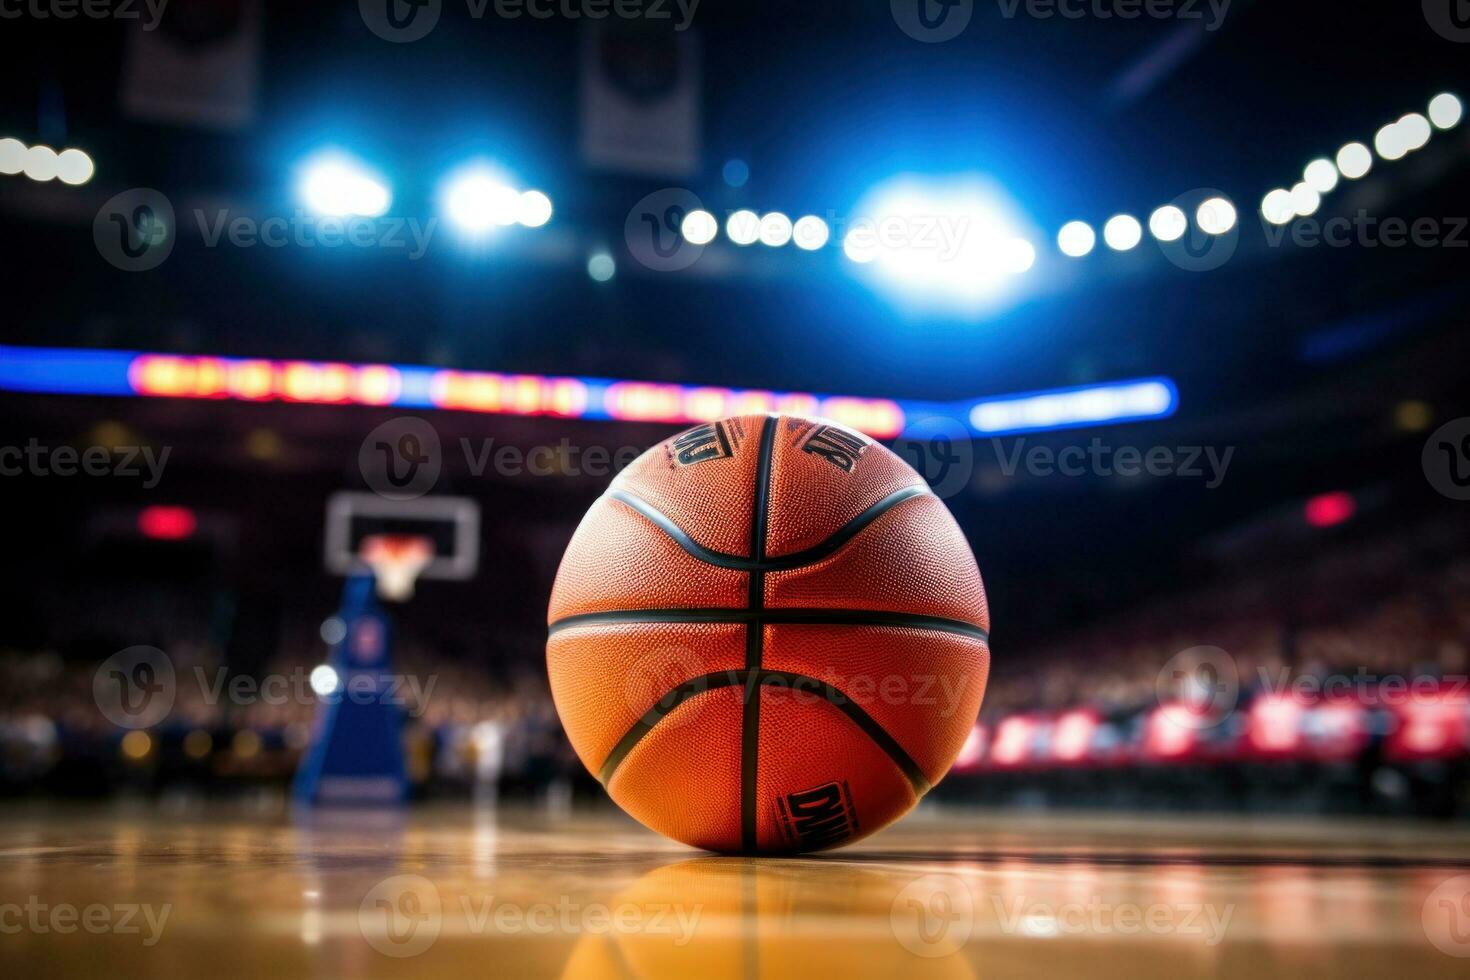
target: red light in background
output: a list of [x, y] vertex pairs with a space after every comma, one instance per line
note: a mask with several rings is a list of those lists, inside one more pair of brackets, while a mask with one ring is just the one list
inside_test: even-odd
[[185, 507], [156, 505], [145, 508], [138, 515], [138, 529], [146, 537], [156, 540], [182, 540], [192, 537], [198, 526], [197, 518], [193, 510]]
[[1304, 515], [1308, 524], [1317, 528], [1329, 528], [1343, 523], [1352, 518], [1356, 512], [1357, 503], [1351, 494], [1339, 491], [1322, 494], [1308, 500], [1304, 509]]

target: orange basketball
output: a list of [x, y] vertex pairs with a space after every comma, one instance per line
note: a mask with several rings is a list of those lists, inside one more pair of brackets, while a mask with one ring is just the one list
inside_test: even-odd
[[903, 815], [947, 772], [978, 714], [988, 674], [988, 609], [979, 571], [958, 525], [918, 475], [887, 448], [837, 424], [804, 418], [752, 415], [702, 425], [652, 448], [621, 473], [585, 517], [566, 550], [549, 609], [548, 670], [555, 703], [576, 752], [622, 808], [652, 829], [690, 845], [722, 852], [798, 852], [834, 847], [872, 833]]

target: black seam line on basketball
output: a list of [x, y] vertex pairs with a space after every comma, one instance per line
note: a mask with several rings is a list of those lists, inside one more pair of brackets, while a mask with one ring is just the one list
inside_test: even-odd
[[768, 625], [868, 626], [919, 629], [953, 634], [990, 642], [987, 630], [962, 621], [925, 615], [886, 611], [825, 608], [767, 608], [759, 610], [732, 608], [680, 608], [637, 610], [617, 610], [569, 616], [550, 624], [548, 634], [590, 625], [643, 624], [745, 624], [760, 621]]
[[841, 711], [851, 720], [897, 765], [918, 796], [924, 795], [931, 787], [920, 767], [893, 737], [870, 715], [840, 690], [821, 680], [792, 672], [763, 670], [730, 670], [700, 676], [673, 688], [642, 716], [617, 743], [599, 770], [598, 777], [604, 784], [608, 783], [626, 756], [664, 717], [686, 701], [700, 694], [732, 686], [747, 686], [747, 698], [760, 687], [787, 687], [794, 691], [815, 694]]
[[903, 488], [888, 495], [870, 506], [819, 544], [791, 554], [768, 559], [752, 559], [708, 549], [698, 543], [668, 517], [640, 497], [621, 489], [609, 490], [607, 496], [628, 506], [649, 520], [691, 556], [705, 563], [728, 569], [743, 571], [783, 571], [813, 564], [834, 554], [866, 527], [893, 507], [906, 500], [931, 494], [927, 486], [918, 485]]
[[750, 555], [754, 565], [748, 573], [748, 610], [757, 615], [746, 626], [746, 667], [752, 674], [745, 690], [742, 718], [741, 796], [742, 849], [754, 851], [758, 842], [756, 804], [759, 751], [760, 701], [756, 671], [762, 666], [764, 641], [764, 619], [758, 615], [764, 606], [765, 573], [760, 566], [764, 562], [769, 514], [770, 490], [775, 438], [779, 422], [775, 416], [768, 416], [763, 420], [757, 458], [757, 469], [752, 502]]

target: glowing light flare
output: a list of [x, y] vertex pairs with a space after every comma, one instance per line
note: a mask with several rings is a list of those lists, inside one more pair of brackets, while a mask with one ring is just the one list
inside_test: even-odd
[[1188, 231], [1188, 219], [1181, 209], [1173, 205], [1166, 205], [1156, 209], [1149, 217], [1149, 231], [1158, 241], [1173, 242], [1182, 237]]
[[196, 532], [198, 525], [197, 517], [192, 509], [180, 506], [156, 505], [147, 507], [140, 511], [137, 520], [138, 530], [143, 536], [152, 540], [167, 541], [177, 541], [190, 539]]
[[1350, 493], [1339, 491], [1315, 496], [1306, 502], [1303, 512], [1304, 519], [1310, 526], [1321, 529], [1333, 527], [1344, 523], [1352, 518], [1357, 510], [1357, 503]]
[[1162, 379], [1142, 381], [1039, 393], [978, 402], [970, 411], [970, 423], [978, 432], [990, 434], [1050, 429], [1131, 419], [1163, 417], [1173, 413], [1178, 398], [1172, 384]]
[[398, 400], [403, 385], [400, 371], [388, 365], [359, 365], [306, 362], [277, 362], [197, 356], [143, 354], [133, 359], [128, 370], [129, 382], [135, 393], [149, 397], [228, 398], [251, 401], [282, 400], [313, 403], [348, 403], [385, 406]]
[[1463, 117], [1464, 108], [1462, 102], [1455, 94], [1445, 92], [1435, 96], [1430, 102], [1428, 108], [1428, 116], [1431, 123], [1438, 129], [1445, 130], [1453, 128], [1459, 124]]
[[734, 212], [726, 219], [726, 234], [730, 241], [741, 246], [748, 246], [758, 242], [760, 235], [760, 218], [755, 212], [743, 209]]
[[1336, 167], [1343, 177], [1352, 180], [1360, 179], [1372, 171], [1373, 155], [1367, 146], [1360, 142], [1351, 142], [1340, 148], [1336, 156]]
[[1057, 238], [1058, 248], [1067, 256], [1076, 258], [1087, 255], [1094, 249], [1096, 242], [1096, 234], [1092, 227], [1085, 222], [1079, 220], [1068, 222], [1059, 230]]
[[1099, 723], [1098, 716], [1093, 712], [1085, 710], [1079, 710], [1066, 713], [1054, 724], [1050, 742], [1051, 754], [1055, 759], [1065, 762], [1079, 761], [1087, 757], [1091, 748], [1093, 736]]
[[587, 384], [579, 379], [440, 370], [433, 373], [429, 386], [429, 401], [438, 408], [493, 414], [544, 415], [579, 418], [587, 409], [589, 394]]
[[1305, 713], [1305, 706], [1291, 696], [1278, 694], [1267, 694], [1256, 699], [1251, 705], [1247, 723], [1247, 741], [1254, 750], [1265, 753], [1289, 753], [1300, 749], [1304, 739], [1303, 724]]
[[991, 748], [990, 758], [993, 763], [1000, 766], [1014, 766], [1025, 762], [1030, 753], [1033, 738], [1037, 725], [1034, 719], [1026, 716], [1012, 716], [1004, 719], [997, 725]]
[[386, 213], [391, 203], [391, 194], [385, 182], [357, 161], [342, 155], [326, 155], [313, 160], [303, 168], [299, 191], [304, 203], [317, 214], [336, 217], [376, 217]]
[[332, 696], [340, 689], [341, 681], [338, 672], [328, 664], [321, 664], [313, 668], [309, 676], [309, 683], [314, 693], [323, 698]]

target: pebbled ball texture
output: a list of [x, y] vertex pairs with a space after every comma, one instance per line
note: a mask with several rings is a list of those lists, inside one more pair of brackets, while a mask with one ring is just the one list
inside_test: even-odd
[[978, 568], [960, 529], [917, 474], [887, 448], [833, 422], [753, 414], [701, 425], [652, 448], [622, 473], [588, 512], [569, 544], [554, 586], [549, 613], [548, 668], [553, 697], [575, 751], [619, 805], [647, 826], [687, 844], [720, 852], [787, 853], [832, 848], [867, 835], [902, 816], [948, 771], [978, 715], [988, 673], [988, 608]]

